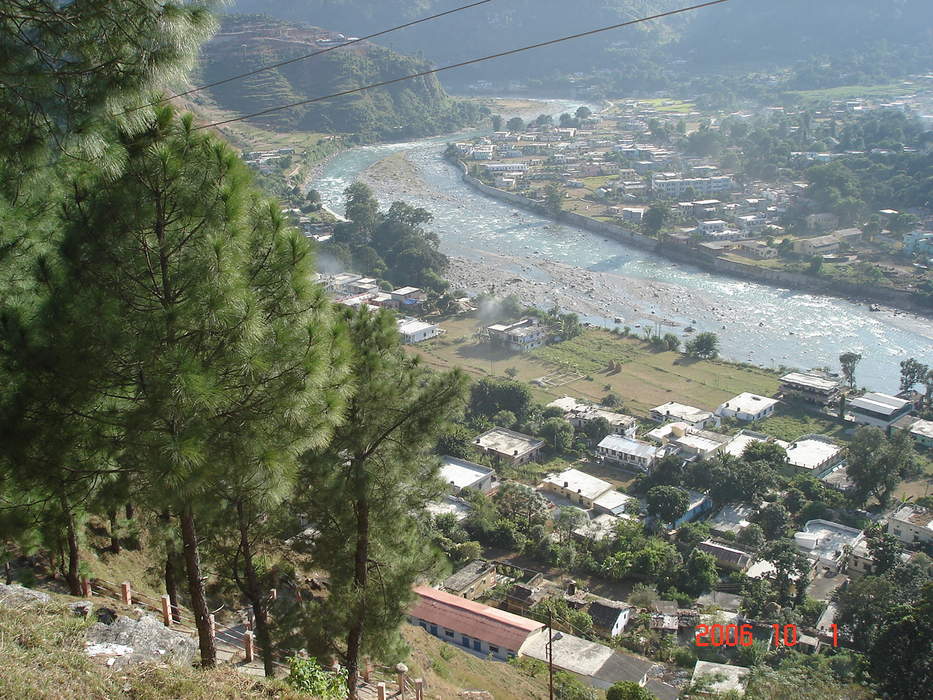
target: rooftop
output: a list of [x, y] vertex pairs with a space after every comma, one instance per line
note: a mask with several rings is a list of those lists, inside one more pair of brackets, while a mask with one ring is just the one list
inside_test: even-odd
[[490, 468], [469, 461], [447, 456], [442, 456], [441, 463], [440, 477], [446, 482], [460, 489], [469, 487], [493, 472]]
[[458, 571], [450, 576], [444, 581], [443, 587], [451, 591], [461, 591], [465, 589], [470, 585], [478, 578], [486, 573], [491, 569], [495, 569], [495, 565], [485, 560], [473, 560], [467, 564]]
[[464, 520], [473, 508], [463, 500], [455, 496], [449, 495], [436, 501], [426, 504], [426, 511], [432, 515], [437, 516], [447, 514], [453, 514], [458, 521]]
[[711, 683], [710, 690], [718, 694], [734, 692], [740, 695], [744, 694], [750, 669], [746, 667], [728, 665], [698, 660], [693, 671], [692, 682], [696, 684], [703, 676], [722, 677], [722, 679]]
[[933, 510], [928, 509], [913, 505], [907, 504], [896, 510], [891, 517], [894, 519], [909, 523], [915, 526], [928, 529], [933, 530]]
[[398, 332], [401, 334], [413, 334], [436, 327], [433, 324], [427, 323], [416, 319], [398, 319]]
[[651, 413], [656, 413], [663, 416], [668, 416], [672, 418], [682, 420], [693, 423], [708, 419], [714, 414], [708, 411], [674, 402], [669, 402], [651, 409]]
[[841, 448], [829, 439], [821, 436], [805, 436], [787, 446], [786, 451], [788, 463], [799, 468], [813, 470], [824, 466], [842, 453]]
[[532, 620], [426, 586], [418, 586], [413, 590], [419, 597], [410, 610], [411, 615], [472, 637], [484, 640], [512, 651], [519, 651], [531, 634], [544, 627], [544, 623]]
[[844, 547], [855, 545], [862, 537], [862, 531], [837, 523], [820, 519], [807, 521], [802, 531], [795, 533], [794, 538], [797, 547], [809, 554], [818, 556], [823, 559], [836, 561], [841, 557]]
[[796, 372], [792, 372], [781, 376], [780, 381], [784, 383], [791, 384], [822, 392], [831, 392], [840, 386], [840, 382], [824, 375]]
[[874, 392], [869, 392], [860, 397], [851, 400], [848, 404], [849, 409], [862, 410], [867, 412], [889, 416], [893, 415], [911, 404], [910, 402], [893, 396]]
[[753, 515], [755, 511], [755, 507], [749, 504], [725, 505], [716, 515], [709, 519], [708, 523], [714, 531], [721, 532], [732, 532], [736, 534], [750, 524], [750, 519]]
[[604, 493], [594, 500], [594, 505], [617, 514], [623, 513], [625, 504], [631, 501], [635, 501], [634, 497], [627, 495], [616, 490], [609, 490]]
[[741, 457], [748, 445], [758, 442], [767, 442], [768, 436], [761, 433], [757, 433], [743, 430], [734, 436], [724, 448], [723, 452], [737, 457]]
[[544, 481], [557, 486], [579, 494], [585, 498], [592, 500], [612, 489], [611, 484], [598, 478], [576, 469], [571, 468], [560, 473], [547, 476]]
[[[630, 654], [616, 651], [604, 645], [561, 632], [556, 632], [553, 637], [553, 661], [556, 668], [594, 679], [607, 686], [620, 681], [631, 681], [640, 683], [654, 663]], [[530, 639], [523, 651], [529, 656], [543, 661], [547, 660], [547, 635], [541, 634]]]
[[608, 435], [597, 445], [599, 447], [627, 454], [650, 459], [656, 456], [658, 448], [648, 443], [619, 435]]
[[758, 395], [748, 392], [743, 392], [724, 403], [716, 410], [728, 409], [742, 413], [756, 414], [763, 410], [776, 405], [778, 400]]
[[503, 428], [496, 427], [480, 435], [474, 439], [474, 443], [486, 450], [491, 450], [503, 455], [514, 456], [520, 456], [543, 446], [544, 442], [536, 438]]

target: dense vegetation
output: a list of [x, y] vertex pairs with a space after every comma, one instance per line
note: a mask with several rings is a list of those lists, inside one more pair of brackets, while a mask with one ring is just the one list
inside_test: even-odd
[[[304, 105], [258, 117], [255, 122], [280, 130], [299, 130], [347, 134], [350, 140], [364, 142], [376, 139], [405, 138], [451, 131], [479, 118], [479, 108], [470, 103], [448, 97], [433, 75], [377, 89]], [[428, 66], [424, 60], [400, 54], [384, 47], [367, 43], [348, 50], [335, 51], [211, 88], [209, 92], [221, 107], [239, 114], [253, 113], [272, 107], [331, 94], [425, 70]], [[202, 81], [210, 83], [272, 63], [311, 53], [317, 47], [309, 42], [321, 32], [314, 27], [296, 26], [263, 17], [226, 16], [218, 35], [203, 47], [199, 71]]]

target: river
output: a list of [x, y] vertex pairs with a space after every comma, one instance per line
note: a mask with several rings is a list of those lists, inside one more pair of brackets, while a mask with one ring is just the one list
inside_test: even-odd
[[[826, 296], [798, 292], [727, 277], [687, 266], [573, 227], [565, 226], [481, 195], [461, 181], [459, 171], [440, 157], [446, 143], [471, 136], [467, 132], [401, 143], [383, 144], [354, 148], [331, 158], [311, 185], [320, 191], [325, 204], [336, 211], [343, 211], [342, 191], [355, 180], [364, 177], [384, 206], [398, 199], [429, 210], [435, 218], [429, 227], [440, 236], [442, 250], [453, 259], [451, 279], [455, 287], [474, 293], [495, 285], [498, 291], [518, 292], [525, 301], [577, 311], [588, 322], [611, 327], [617, 318], [635, 329], [653, 326], [682, 336], [687, 326], [719, 335], [722, 357], [766, 366], [827, 367], [838, 370], [838, 354], [856, 350], [864, 356], [855, 373], [859, 385], [893, 394], [898, 389], [900, 361], [910, 356], [933, 366], [933, 320], [891, 310], [870, 313], [866, 305]], [[368, 177], [373, 165], [395, 154], [403, 154], [412, 177]], [[558, 100], [543, 100], [541, 110], [557, 114], [575, 109], [581, 103]]]

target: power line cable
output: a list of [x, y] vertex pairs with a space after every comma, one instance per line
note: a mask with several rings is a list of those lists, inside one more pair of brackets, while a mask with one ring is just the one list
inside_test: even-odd
[[195, 93], [240, 79], [324, 54], [403, 29], [492, 2], [494, 0], [479, 0], [474, 2], [386, 29], [333, 46], [324, 48], [311, 53], [259, 67], [253, 70], [192, 88], [139, 106], [128, 108], [126, 112], [134, 111], [143, 108], [157, 105], [163, 102]]
[[307, 99], [270, 108], [256, 112], [195, 127], [193, 130], [206, 129], [252, 118], [295, 107], [357, 93], [376, 88], [383, 87], [404, 81], [429, 75], [514, 54], [596, 34], [645, 22], [728, 2], [728, 0], [711, 0], [706, 2], [628, 21], [525, 46], [424, 71], [327, 95]]

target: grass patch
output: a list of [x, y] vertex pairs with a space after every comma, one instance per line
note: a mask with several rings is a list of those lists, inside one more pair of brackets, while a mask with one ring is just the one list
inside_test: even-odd
[[[592, 379], [581, 378], [558, 386], [531, 385], [537, 400], [547, 402], [564, 395], [597, 402], [611, 391], [623, 398], [625, 412], [645, 416], [652, 407], [670, 401], [676, 401], [711, 410], [726, 400], [744, 391], [770, 396], [778, 390], [778, 374], [768, 370], [721, 361], [696, 361], [675, 352], [654, 352], [645, 341], [634, 338], [623, 338], [601, 329], [588, 329], [578, 338], [527, 353], [514, 353], [475, 341], [474, 334], [484, 323], [473, 317], [461, 317], [440, 323], [448, 332], [441, 340], [408, 348], [431, 366], [441, 369], [459, 367], [475, 377], [505, 376], [505, 370], [514, 366], [519, 381], [529, 382], [562, 371], [576, 371]], [[622, 371], [610, 374], [607, 369], [610, 360], [622, 362]]]
[[847, 426], [833, 417], [813, 412], [813, 410], [792, 402], [781, 402], [775, 409], [775, 414], [759, 422], [749, 425], [750, 429], [763, 432], [776, 438], [787, 441], [793, 441], [806, 434], [820, 434], [841, 440], [847, 440], [845, 433]]
[[787, 91], [788, 95], [795, 97], [804, 102], [819, 102], [844, 99], [851, 99], [863, 97], [876, 97], [895, 96], [904, 92], [905, 88], [901, 84], [893, 84], [839, 86], [831, 88], [809, 90]]

